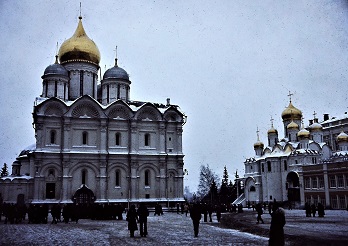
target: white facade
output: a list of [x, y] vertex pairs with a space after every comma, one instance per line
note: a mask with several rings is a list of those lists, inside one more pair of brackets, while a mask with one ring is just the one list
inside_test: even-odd
[[[348, 128], [346, 124], [347, 118], [329, 120], [327, 115], [320, 124], [316, 118], [310, 121], [310, 125], [305, 129], [304, 125], [301, 126], [302, 111], [294, 107], [290, 101], [289, 106], [283, 111], [282, 116], [284, 126], [284, 137], [279, 139], [277, 130], [272, 126], [268, 133], [268, 146], [266, 146], [259, 140], [254, 144], [255, 156], [245, 160], [245, 176], [238, 181], [244, 182], [244, 202], [258, 203], [259, 202], [272, 202], [274, 199], [280, 202], [291, 203], [296, 206], [304, 206], [306, 200], [305, 196], [304, 179], [308, 168], [303, 167], [316, 166], [326, 163], [329, 171], [335, 161], [333, 159], [340, 155], [342, 160], [348, 156], [347, 148], [348, 142], [348, 135], [344, 133]], [[326, 180], [326, 186], [320, 187], [328, 193], [329, 188]], [[328, 199], [326, 206], [331, 205]], [[325, 180], [325, 174], [322, 179]]]
[[[33, 114], [33, 125], [35, 129], [36, 144], [23, 151], [14, 163], [11, 176], [0, 178], [0, 193], [4, 202], [8, 202], [59, 203], [66, 203], [84, 200], [83, 202], [111, 202], [124, 203], [144, 201], [150, 203], [158, 202], [168, 205], [183, 201], [183, 165], [182, 134], [186, 116], [177, 105], [171, 105], [168, 99], [166, 104], [134, 101], [129, 99], [131, 81], [126, 71], [119, 67], [116, 59], [114, 67], [106, 71], [100, 84], [98, 84], [98, 75], [100, 55], [97, 47], [85, 34], [81, 19], [73, 37], [63, 43], [59, 52], [59, 61], [46, 68], [43, 77], [43, 94], [36, 99]], [[88, 198], [76, 197], [75, 192], [85, 185], [94, 195]]]

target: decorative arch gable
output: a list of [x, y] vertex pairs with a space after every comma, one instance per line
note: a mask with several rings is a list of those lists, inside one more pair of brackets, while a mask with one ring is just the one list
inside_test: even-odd
[[67, 111], [67, 107], [64, 102], [56, 98], [51, 98], [47, 100], [36, 106], [36, 113], [37, 115], [54, 116], [61, 116]]
[[106, 113], [108, 117], [109, 118], [123, 120], [127, 120], [131, 118], [132, 118], [133, 114], [132, 110], [129, 107], [129, 106], [125, 104], [122, 100], [118, 100], [110, 106], [109, 106], [107, 111]]
[[176, 109], [170, 108], [169, 109], [165, 111], [164, 115], [164, 119], [169, 122], [179, 122], [183, 121], [183, 119], [182, 114], [177, 111]]
[[153, 106], [153, 105], [149, 103], [140, 108], [136, 114], [136, 119], [143, 121], [160, 121], [162, 118], [162, 116], [158, 109]]
[[72, 111], [72, 117], [79, 118], [99, 118], [100, 115], [97, 109], [92, 105], [88, 103], [83, 103], [75, 107]]

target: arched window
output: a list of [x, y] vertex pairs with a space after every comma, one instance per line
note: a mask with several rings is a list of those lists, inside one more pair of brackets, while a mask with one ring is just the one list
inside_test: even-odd
[[148, 170], [146, 170], [145, 173], [145, 186], [150, 186], [150, 174]]
[[82, 135], [82, 143], [83, 145], [87, 145], [88, 141], [88, 133], [87, 132], [83, 132]]
[[81, 177], [82, 184], [86, 184], [87, 171], [86, 170], [82, 170]]
[[116, 146], [120, 146], [121, 144], [121, 134], [120, 133], [116, 133], [115, 138], [115, 142]]
[[144, 143], [145, 141], [145, 146], [150, 146], [150, 135], [151, 134], [147, 133], [145, 135]]
[[250, 192], [255, 192], [256, 191], [255, 186], [251, 186], [250, 188]]
[[51, 130], [50, 133], [50, 143], [52, 144], [56, 144], [56, 131], [55, 130]]
[[120, 186], [120, 171], [118, 170], [116, 170], [115, 175], [115, 186]]

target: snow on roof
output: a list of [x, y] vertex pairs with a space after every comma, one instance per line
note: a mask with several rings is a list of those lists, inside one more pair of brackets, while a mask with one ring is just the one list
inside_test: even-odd
[[347, 119], [348, 117], [348, 115], [346, 111], [344, 114], [337, 116], [331, 117], [331, 119], [324, 121], [323, 121], [319, 124], [325, 124], [340, 121], [338, 120]]
[[11, 176], [13, 175], [9, 176], [1, 177], [1, 180], [12, 180], [10, 181], [17, 180], [21, 180], [19, 179], [28, 180], [33, 179], [33, 177], [25, 175], [19, 176]]

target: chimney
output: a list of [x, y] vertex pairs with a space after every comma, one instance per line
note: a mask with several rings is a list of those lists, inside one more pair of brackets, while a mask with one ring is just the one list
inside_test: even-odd
[[165, 106], [170, 106], [170, 98], [167, 98], [167, 105]]
[[330, 120], [329, 119], [329, 114], [324, 114], [324, 121]]

